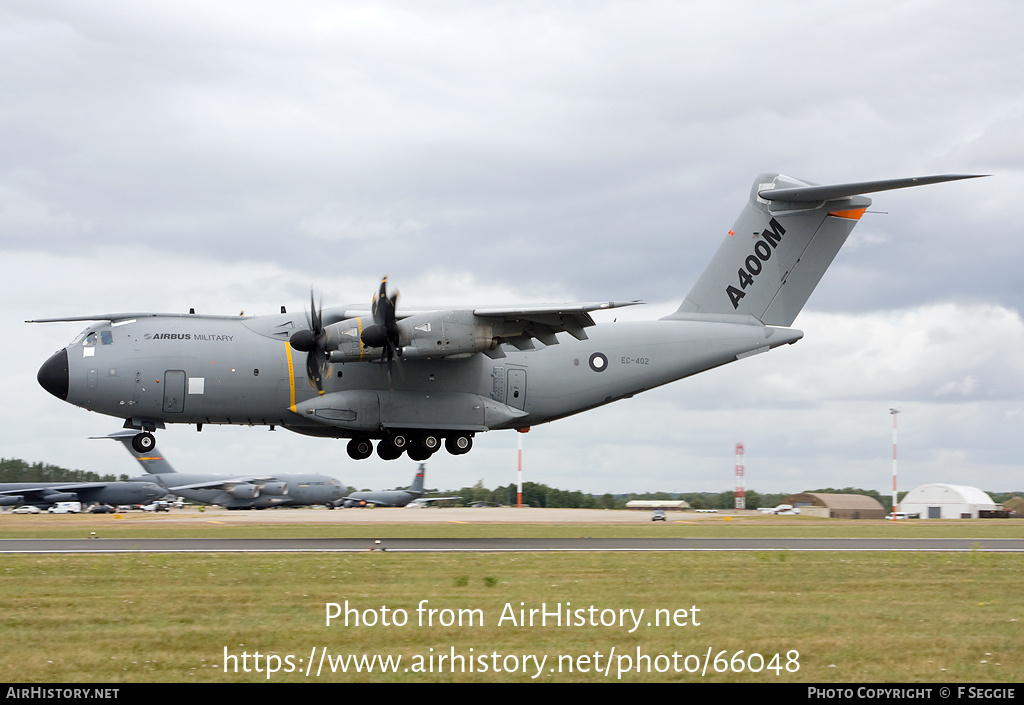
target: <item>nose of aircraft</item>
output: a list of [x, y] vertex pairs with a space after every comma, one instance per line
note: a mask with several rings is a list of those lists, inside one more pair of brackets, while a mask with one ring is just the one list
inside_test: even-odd
[[62, 400], [67, 400], [69, 386], [68, 353], [65, 347], [51, 356], [40, 368], [37, 375], [38, 382], [45, 390]]
[[159, 499], [167, 495], [168, 490], [154, 483], [144, 483], [145, 485], [144, 491], [146, 499], [151, 500]]

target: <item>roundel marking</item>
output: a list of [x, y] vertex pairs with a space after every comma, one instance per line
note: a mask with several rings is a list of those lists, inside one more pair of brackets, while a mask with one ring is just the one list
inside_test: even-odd
[[602, 372], [608, 368], [608, 359], [603, 353], [595, 352], [589, 357], [589, 365], [594, 372]]

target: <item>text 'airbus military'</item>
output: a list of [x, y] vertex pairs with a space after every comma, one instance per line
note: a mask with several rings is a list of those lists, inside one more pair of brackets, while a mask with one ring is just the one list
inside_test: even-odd
[[361, 460], [376, 450], [380, 458], [426, 460], [443, 445], [453, 455], [470, 451], [475, 433], [498, 429], [521, 429], [588, 410], [800, 339], [804, 333], [789, 327], [871, 201], [862, 194], [976, 177], [947, 175], [821, 186], [777, 174], [763, 174], [755, 180], [747, 204], [710, 263], [675, 313], [656, 321], [595, 325], [591, 312], [638, 304], [634, 301], [400, 312], [384, 278], [369, 310], [356, 305], [321, 309], [313, 301], [304, 316], [285, 313], [255, 317], [181, 314], [118, 313], [39, 320], [31, 322], [90, 321], [96, 322], [42, 365], [37, 380], [52, 395], [83, 408], [124, 419], [125, 427], [138, 430], [132, 445], [143, 454], [156, 445], [152, 431], [172, 423], [270, 425], [313, 436], [349, 438], [348, 455]]

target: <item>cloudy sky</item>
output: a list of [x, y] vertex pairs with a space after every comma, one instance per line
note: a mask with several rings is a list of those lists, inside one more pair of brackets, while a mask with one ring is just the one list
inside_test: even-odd
[[[1024, 488], [1019, 435], [1024, 419], [1023, 241], [1018, 203], [1024, 188], [1023, 4], [1013, 1], [715, 2], [499, 2], [167, 2], [8, 0], [0, 8], [0, 304], [9, 338], [1, 357], [0, 455], [103, 472], [136, 472], [120, 445], [86, 438], [116, 431], [121, 423], [60, 402], [36, 385], [38, 365], [80, 332], [80, 324], [27, 325], [25, 319], [133, 310], [267, 313], [302, 308], [314, 283], [328, 305], [367, 301], [384, 273], [402, 290], [401, 306], [643, 298], [649, 305], [619, 315], [652, 318], [674, 311], [731, 226], [757, 173], [775, 170], [822, 184], [950, 172], [992, 174], [989, 178], [880, 194], [795, 323], [806, 335], [801, 342], [578, 416], [535, 428], [524, 438], [527, 479], [586, 492], [730, 490], [736, 441], [746, 444], [747, 487], [767, 493], [829, 486], [891, 490], [891, 407], [900, 408], [900, 489], [927, 482], [967, 483], [993, 492]], [[350, 461], [342, 442], [246, 427], [174, 427], [157, 434], [161, 449], [180, 471], [321, 471], [359, 487], [392, 487], [412, 480], [413, 462]], [[517, 434], [482, 434], [469, 456], [436, 455], [428, 467], [428, 485], [452, 489], [481, 480], [491, 487], [514, 480]]]

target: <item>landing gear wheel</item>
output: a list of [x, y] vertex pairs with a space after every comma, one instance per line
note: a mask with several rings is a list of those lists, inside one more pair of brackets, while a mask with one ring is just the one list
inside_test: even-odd
[[473, 443], [472, 437], [468, 435], [458, 435], [450, 437], [445, 440], [445, 447], [448, 452], [453, 455], [461, 455], [467, 453], [472, 449]]
[[419, 462], [427, 460], [441, 447], [441, 440], [439, 436], [430, 434], [413, 439], [408, 450], [409, 459]]
[[389, 436], [385, 436], [377, 445], [377, 453], [379, 457], [385, 460], [394, 460], [400, 457], [408, 445], [408, 437], [400, 434]]
[[379, 457], [384, 460], [394, 460], [401, 456], [401, 452], [392, 448], [390, 444], [384, 441], [380, 441], [377, 445], [376, 452]]
[[351, 458], [357, 460], [367, 459], [373, 452], [373, 444], [368, 438], [353, 438], [348, 444], [347, 451]]
[[145, 432], [135, 435], [132, 439], [132, 446], [135, 451], [139, 453], [148, 453], [155, 449], [156, 444], [155, 437], [150, 432]]

